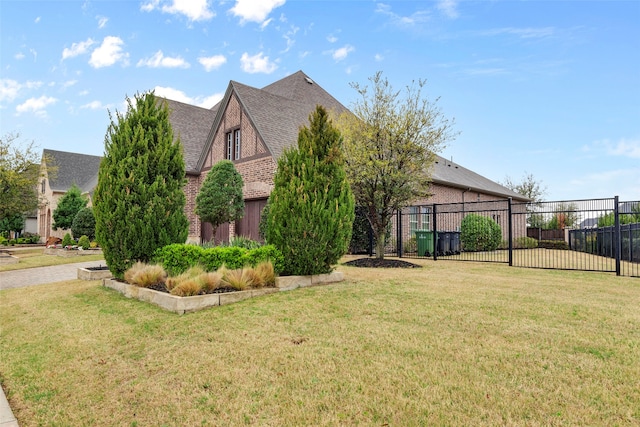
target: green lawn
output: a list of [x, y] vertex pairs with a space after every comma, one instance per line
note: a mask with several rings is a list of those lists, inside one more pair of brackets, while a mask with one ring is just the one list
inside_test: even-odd
[[284, 292], [181, 316], [175, 315], [101, 287], [99, 282], [73, 281], [0, 291], [0, 378], [20, 425], [108, 425], [131, 426], [164, 425], [381, 425], [400, 426], [439, 425], [634, 425], [640, 424], [640, 280], [610, 274], [522, 269], [496, 264], [424, 260], [422, 269], [401, 270], [341, 268], [348, 280], [339, 284]]
[[19, 262], [14, 264], [0, 265], [0, 272], [38, 267], [58, 265], [73, 263], [104, 260], [103, 254], [77, 256], [71, 257], [61, 257], [54, 255], [44, 255], [44, 247], [29, 249], [15, 250], [9, 247], [0, 247], [0, 249], [9, 250], [15, 256], [19, 258]]

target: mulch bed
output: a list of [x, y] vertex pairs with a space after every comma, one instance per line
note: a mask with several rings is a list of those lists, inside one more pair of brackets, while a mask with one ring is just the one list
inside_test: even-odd
[[393, 259], [380, 259], [371, 257], [373, 258], [362, 258], [350, 261], [343, 263], [343, 265], [356, 267], [375, 268], [421, 268], [421, 266], [410, 262]]

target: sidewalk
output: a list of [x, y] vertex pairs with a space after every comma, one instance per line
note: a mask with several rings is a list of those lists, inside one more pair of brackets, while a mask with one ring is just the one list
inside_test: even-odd
[[25, 287], [29, 286], [56, 282], [77, 279], [77, 269], [81, 268], [102, 266], [106, 265], [104, 260], [101, 261], [90, 261], [52, 266], [0, 272], [0, 290]]
[[[33, 268], [29, 269], [0, 272], [0, 290], [11, 289], [56, 282], [77, 279], [77, 268], [95, 267], [105, 265], [105, 261], [89, 261], [84, 262], [53, 266]], [[2, 388], [0, 386], [0, 427], [19, 427], [18, 423], [10, 407]]]

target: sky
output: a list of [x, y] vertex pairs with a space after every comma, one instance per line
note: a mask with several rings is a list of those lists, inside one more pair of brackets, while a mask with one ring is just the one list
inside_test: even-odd
[[546, 189], [546, 201], [618, 197], [628, 201], [640, 201], [640, 1], [521, 1], [515, 0], [469, 1], [449, 0], [433, 1], [181, 0], [57, 1], [1, 0], [0, 9], [0, 136], [19, 133], [22, 144], [33, 140], [38, 148], [102, 155], [111, 113], [126, 111], [126, 98], [151, 90], [161, 96], [209, 108], [221, 99], [231, 80], [259, 88], [301, 70], [348, 108], [360, 98], [351, 84], [369, 85], [369, 78], [380, 70], [397, 91], [422, 78], [428, 81], [423, 92], [447, 118], [454, 119], [457, 135], [439, 154], [498, 183], [509, 177], [517, 184], [529, 173]]

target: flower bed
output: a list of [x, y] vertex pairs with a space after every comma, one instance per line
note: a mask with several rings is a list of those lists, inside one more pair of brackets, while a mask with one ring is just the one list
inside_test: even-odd
[[183, 297], [177, 296], [147, 288], [135, 286], [113, 279], [103, 279], [103, 286], [116, 290], [128, 298], [134, 298], [154, 304], [164, 309], [180, 314], [201, 310], [206, 308], [234, 303], [245, 299], [282, 291], [287, 291], [302, 287], [313, 286], [337, 282], [344, 280], [343, 272], [334, 272], [329, 274], [310, 276], [287, 276], [278, 278], [276, 287], [262, 288], [258, 289]]

